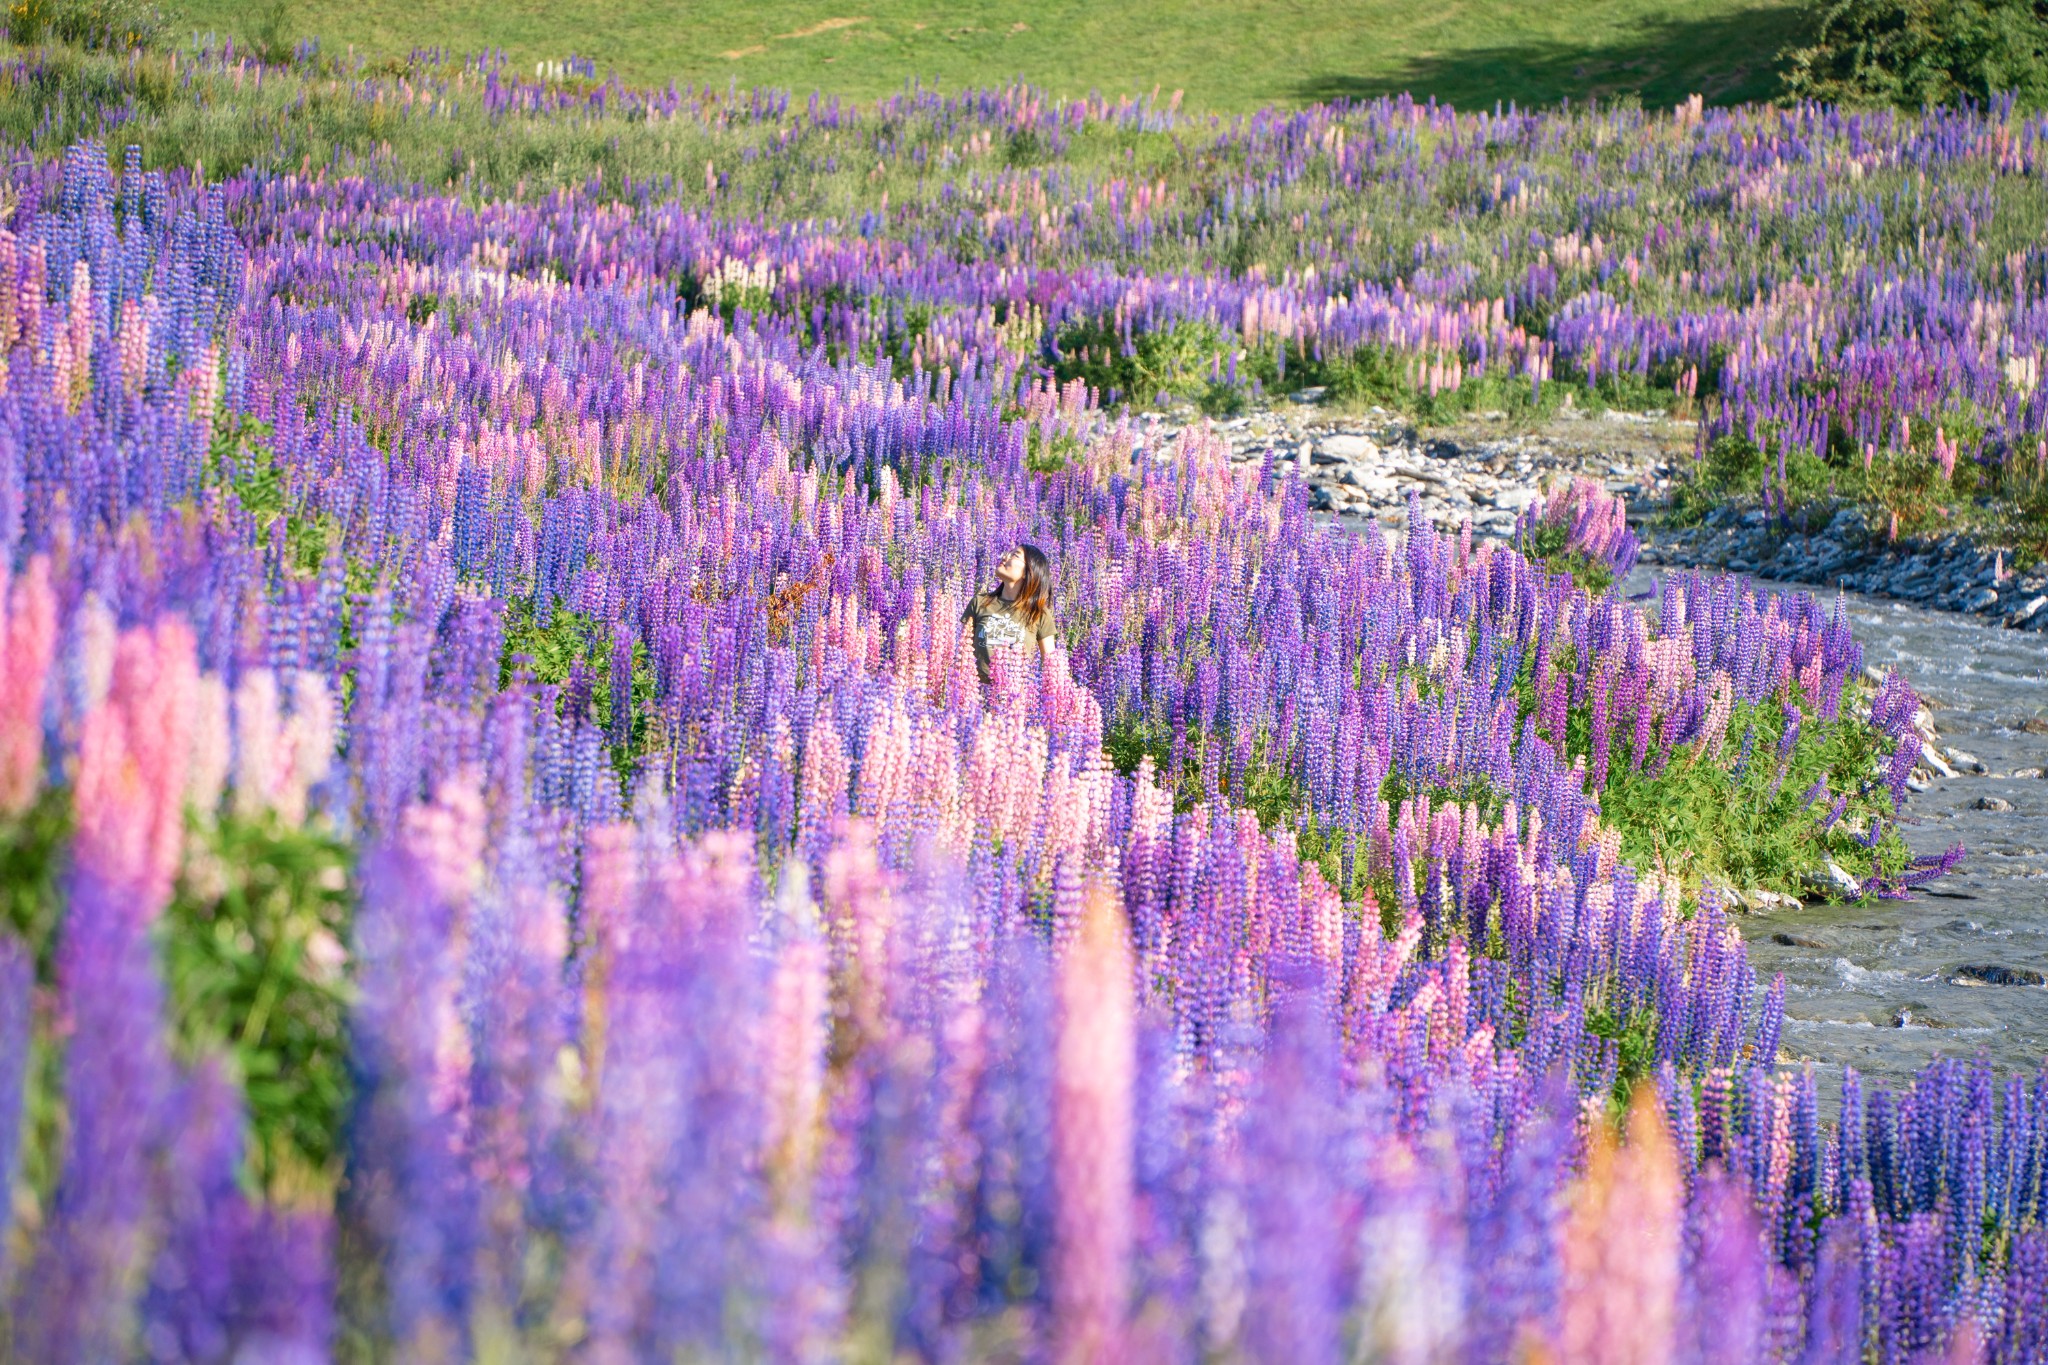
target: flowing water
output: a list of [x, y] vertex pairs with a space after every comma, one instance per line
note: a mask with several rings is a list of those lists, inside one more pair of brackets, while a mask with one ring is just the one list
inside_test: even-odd
[[[1782, 971], [1788, 983], [1782, 1062], [1811, 1059], [1830, 1075], [1846, 1064], [1892, 1083], [1902, 1080], [1935, 1056], [1987, 1053], [2001, 1072], [2034, 1071], [2048, 1058], [2048, 987], [2038, 984], [2048, 972], [2048, 780], [2014, 772], [2048, 765], [2048, 735], [2028, 730], [2048, 728], [2048, 634], [1996, 629], [1970, 617], [1852, 595], [1848, 600], [1867, 665], [1898, 668], [1927, 702], [1943, 745], [1967, 752], [1989, 771], [1935, 779], [1930, 790], [1909, 795], [1907, 837], [1916, 852], [1932, 853], [1960, 841], [1969, 852], [1956, 871], [1906, 900], [1808, 906], [1740, 920], [1760, 980]], [[2011, 810], [1978, 809], [1985, 797], [2008, 804]]]

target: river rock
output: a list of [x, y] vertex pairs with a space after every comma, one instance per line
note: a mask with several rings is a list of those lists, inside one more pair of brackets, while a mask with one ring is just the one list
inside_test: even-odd
[[1334, 458], [1348, 461], [1376, 459], [1380, 453], [1379, 445], [1368, 436], [1361, 433], [1337, 432], [1323, 437], [1320, 443], [1320, 452]]
[[2048, 975], [2034, 969], [2010, 967], [1999, 964], [1966, 964], [1955, 968], [1955, 978], [1958, 984], [2001, 986], [2048, 986]]
[[1780, 946], [1817, 950], [1823, 950], [1826, 945], [1814, 939], [1797, 936], [1788, 933], [1780, 932], [1771, 935], [1771, 942]]
[[1922, 742], [1922, 761], [1931, 771], [1944, 778], [1953, 779], [1958, 775], [1934, 748], [1931, 744]]
[[2002, 798], [1994, 796], [1982, 796], [1970, 803], [1970, 809], [1981, 811], [2004, 813], [2011, 812], [2014, 808], [2010, 802]]

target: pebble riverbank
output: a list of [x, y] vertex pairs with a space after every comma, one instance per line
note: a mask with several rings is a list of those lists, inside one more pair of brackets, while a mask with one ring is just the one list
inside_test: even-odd
[[[2015, 573], [2001, 550], [1981, 548], [1959, 535], [1890, 543], [1852, 507], [1810, 532], [1779, 524], [1761, 509], [1720, 507], [1695, 528], [1668, 528], [1657, 521], [1674, 483], [1692, 460], [1694, 425], [1658, 414], [1562, 412], [1536, 430], [1518, 429], [1501, 414], [1481, 414], [1453, 426], [1422, 432], [1393, 412], [1373, 407], [1358, 415], [1324, 409], [1313, 389], [1293, 401], [1214, 423], [1238, 459], [1292, 462], [1309, 483], [1315, 510], [1325, 519], [1354, 525], [1371, 518], [1394, 528], [1404, 524], [1410, 491], [1421, 494], [1424, 513], [1438, 525], [1471, 519], [1477, 536], [1511, 537], [1517, 515], [1547, 487], [1578, 477], [1593, 478], [1628, 500], [1646, 565], [1707, 568], [1900, 600], [1936, 609], [1974, 614], [1993, 625], [2048, 632], [2048, 562]], [[1200, 417], [1184, 409], [1145, 417], [1154, 449]]]
[[[1471, 519], [1476, 535], [1507, 539], [1518, 516], [1548, 485], [1588, 476], [1635, 502], [1662, 502], [1682, 461], [1690, 461], [1691, 427], [1654, 417], [1612, 412], [1596, 416], [1565, 415], [1535, 432], [1514, 429], [1503, 417], [1480, 416], [1455, 426], [1422, 432], [1393, 412], [1373, 407], [1362, 414], [1338, 414], [1315, 404], [1316, 390], [1305, 390], [1309, 402], [1294, 402], [1213, 423], [1240, 460], [1262, 459], [1269, 450], [1278, 463], [1292, 462], [1310, 485], [1314, 509], [1322, 516], [1356, 524], [1371, 518], [1394, 528], [1405, 524], [1409, 492], [1420, 493], [1425, 514], [1438, 525]], [[1205, 420], [1185, 411], [1147, 415], [1155, 450], [1187, 425]]]

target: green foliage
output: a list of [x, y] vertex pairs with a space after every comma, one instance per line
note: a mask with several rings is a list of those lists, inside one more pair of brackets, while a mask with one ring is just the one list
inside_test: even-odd
[[55, 39], [86, 48], [118, 52], [155, 47], [166, 37], [168, 27], [163, 11], [153, 0], [11, 0], [6, 11], [6, 35], [10, 41], [26, 45]]
[[22, 815], [0, 821], [0, 932], [10, 931], [35, 953], [38, 981], [49, 984], [60, 902], [58, 880], [71, 827], [71, 804], [67, 793], [46, 789]]
[[1127, 348], [1113, 319], [1105, 317], [1067, 324], [1057, 335], [1052, 355], [1053, 371], [1061, 383], [1081, 379], [1109, 400], [1113, 396], [1131, 404], [1147, 405], [1162, 395], [1194, 401], [1214, 416], [1241, 409], [1245, 397], [1228, 377], [1236, 340], [1211, 322], [1184, 319], [1166, 327], [1135, 332]]
[[1511, 379], [1496, 373], [1469, 378], [1456, 389], [1441, 389], [1433, 394], [1415, 379], [1413, 358], [1390, 348], [1368, 345], [1326, 369], [1326, 379], [1333, 401], [1355, 407], [1375, 405], [1402, 411], [1426, 425], [1443, 424], [1482, 410], [1498, 410], [1516, 418], [1530, 419], [1548, 416], [1558, 408], [1565, 388], [1560, 385], [1545, 385], [1540, 392], [1527, 380]]
[[[1834, 443], [1824, 458], [1803, 445], [1784, 452], [1782, 475], [1777, 457], [1739, 432], [1718, 438], [1674, 493], [1667, 520], [1677, 526], [1695, 525], [1719, 505], [1757, 501], [1768, 490], [1780, 511], [1811, 524], [1844, 504], [1861, 507], [1869, 524], [1904, 536], [1956, 530], [2022, 547], [2021, 559], [2048, 553], [2048, 490], [2027, 461], [2008, 461], [1987, 467], [1965, 453], [1956, 459], [1952, 474], [1944, 476], [1931, 450], [1935, 431], [1949, 432], [1966, 452], [1978, 445], [1980, 430], [1971, 413], [1959, 410], [1945, 414], [1940, 423], [1919, 423], [1910, 448], [1874, 451], [1869, 463], [1845, 442]], [[1758, 432], [1765, 444], [1779, 439], [1773, 429]]]
[[[34, 982], [40, 995], [54, 989], [54, 956], [62, 902], [59, 882], [71, 828], [71, 803], [67, 792], [46, 789], [24, 813], [0, 822], [0, 934], [11, 933], [27, 946], [34, 960]], [[23, 1188], [37, 1203], [48, 1199], [55, 1186], [63, 1134], [62, 1057], [47, 1016], [40, 1007], [34, 1014], [26, 1072], [24, 1129], [20, 1173]], [[12, 1194], [0, 1187], [0, 1199]]]
[[[1629, 411], [1671, 411], [1682, 406], [1674, 372], [1656, 372], [1647, 381], [1633, 374], [1603, 374], [1591, 382], [1562, 366], [1557, 377], [1538, 386], [1525, 377], [1496, 370], [1462, 376], [1458, 387], [1429, 392], [1426, 362], [1392, 347], [1368, 345], [1335, 359], [1324, 359], [1290, 348], [1283, 359], [1278, 349], [1251, 352], [1243, 366], [1265, 392], [1296, 392], [1309, 387], [1326, 388], [1328, 403], [1340, 408], [1359, 409], [1375, 406], [1401, 412], [1423, 426], [1444, 426], [1486, 411], [1520, 422], [1540, 422], [1569, 407], [1597, 413], [1613, 408]], [[1531, 317], [1524, 325], [1541, 323]]]
[[[1880, 773], [1889, 757], [1889, 741], [1853, 715], [1831, 720], [1807, 714], [1787, 755], [1777, 754], [1786, 724], [1779, 702], [1735, 705], [1718, 755], [1681, 749], [1659, 768], [1654, 743], [1643, 771], [1630, 769], [1627, 725], [1613, 731], [1606, 785], [1589, 790], [1606, 825], [1620, 832], [1622, 859], [1642, 869], [1661, 868], [1681, 879], [1691, 895], [1707, 883], [1804, 895], [1829, 885], [1826, 866], [1832, 860], [1860, 880], [1903, 873], [1912, 855], [1892, 820]], [[1124, 714], [1109, 721], [1104, 751], [1118, 771], [1129, 775], [1148, 756], [1182, 812], [1217, 798], [1256, 814], [1262, 828], [1291, 830], [1301, 857], [1354, 904], [1371, 892], [1394, 928], [1394, 889], [1369, 878], [1363, 850], [1343, 830], [1324, 828], [1314, 817], [1290, 763], [1263, 735], [1242, 746], [1226, 731], [1174, 733], [1156, 722]], [[1392, 807], [1414, 798], [1472, 805], [1489, 824], [1502, 818], [1507, 794], [1479, 776], [1457, 783], [1417, 782], [1397, 770], [1385, 778], [1378, 796]], [[1578, 702], [1568, 714], [1564, 735], [1546, 734], [1570, 758], [1592, 756], [1590, 702]], [[1537, 707], [1532, 670], [1526, 663], [1517, 686], [1518, 724]], [[1825, 831], [1821, 822], [1837, 793], [1850, 798], [1839, 820]], [[1805, 793], [1822, 780], [1829, 795], [1808, 806]]]
[[1858, 105], [1892, 105], [1910, 109], [1968, 99], [1984, 102], [2004, 92], [2015, 91], [2024, 105], [2048, 105], [2048, 0], [1809, 0], [1803, 42], [1784, 53], [1784, 88], [1790, 97]]
[[[1399, 900], [1390, 875], [1371, 876], [1362, 842], [1353, 834], [1318, 821], [1292, 768], [1263, 734], [1241, 749], [1227, 731], [1189, 731], [1177, 753], [1169, 729], [1125, 714], [1108, 723], [1104, 749], [1116, 771], [1130, 776], [1148, 755], [1161, 781], [1173, 791], [1175, 810], [1185, 813], [1204, 800], [1217, 800], [1255, 815], [1263, 831], [1286, 830], [1294, 836], [1298, 856], [1353, 905], [1371, 897], [1381, 908], [1382, 928], [1391, 933], [1399, 929]], [[1452, 801], [1476, 806], [1482, 821], [1498, 821], [1505, 809], [1506, 795], [1483, 777], [1472, 776], [1455, 783], [1414, 783], [1395, 771], [1383, 781], [1379, 795], [1393, 807], [1419, 796], [1435, 807]]]
[[290, 828], [267, 815], [259, 819], [228, 818], [214, 828], [197, 828], [184, 872], [158, 925], [158, 941], [170, 994], [174, 1038], [184, 1056], [220, 1055], [244, 1088], [249, 1114], [249, 1175], [270, 1193], [321, 1191], [337, 1179], [341, 1124], [351, 1095], [345, 1019], [352, 992], [346, 947], [351, 930], [350, 850], [318, 830]]
[[[278, 464], [270, 440], [274, 430], [269, 422], [224, 410], [215, 426], [201, 483], [222, 489], [231, 494], [234, 502], [262, 528], [282, 519], [285, 567], [302, 578], [318, 574], [328, 555], [341, 544], [343, 528], [333, 514], [293, 508], [288, 471]], [[361, 592], [369, 587], [368, 568], [352, 561], [347, 567], [350, 589]]]
[[1597, 596], [1612, 586], [1614, 579], [1613, 568], [1607, 562], [1568, 548], [1570, 528], [1562, 523], [1544, 523], [1534, 529], [1520, 548], [1525, 557], [1551, 571], [1569, 574], [1578, 586]]
[[261, 526], [285, 512], [288, 503], [286, 473], [278, 466], [270, 442], [275, 430], [270, 423], [243, 413], [224, 410], [214, 425], [202, 478], [204, 485], [231, 490], [237, 503]]
[[[231, 819], [192, 831], [185, 867], [155, 930], [169, 992], [172, 1035], [182, 1058], [217, 1055], [246, 1093], [250, 1126], [248, 1176], [273, 1193], [329, 1190], [349, 1092], [345, 1024], [349, 994], [345, 947], [350, 932], [349, 851], [331, 837], [311, 830], [286, 828], [267, 816], [260, 820]], [[34, 953], [38, 988], [51, 991], [62, 912], [61, 880], [71, 828], [71, 794], [53, 788], [23, 814], [0, 825], [0, 931], [18, 935]], [[62, 1144], [62, 1041], [39, 1011], [31, 1047], [23, 1173], [25, 1190], [44, 1200], [54, 1187]]]
[[2015, 546], [2014, 566], [2025, 571], [2048, 556], [2048, 471], [2027, 471], [2007, 466], [2002, 483], [2009, 494], [1993, 534]]
[[1610, 1115], [1625, 1112], [1637, 1085], [1651, 1075], [1656, 1062], [1657, 1013], [1653, 1007], [1641, 1007], [1619, 1018], [1605, 1002], [1588, 1004], [1586, 1024], [1588, 1033], [1616, 1045], [1617, 1069]]
[[546, 626], [540, 626], [530, 598], [513, 602], [508, 619], [501, 665], [501, 685], [508, 685], [521, 658], [537, 683], [558, 686], [569, 683], [582, 665], [590, 690], [590, 719], [608, 732], [614, 724], [614, 706], [628, 707], [628, 743], [612, 752], [613, 762], [622, 779], [629, 777], [641, 759], [663, 747], [664, 736], [653, 706], [657, 684], [651, 656], [643, 640], [633, 639], [630, 695], [622, 699], [614, 696], [611, 666], [611, 634], [589, 616], [556, 606]]
[[1043, 475], [1061, 472], [1073, 466], [1083, 453], [1083, 445], [1078, 437], [1069, 432], [1059, 431], [1048, 437], [1038, 424], [1034, 423], [1026, 429], [1026, 465], [1032, 471]]
[[[1606, 786], [1596, 792], [1603, 822], [1621, 833], [1621, 858], [1642, 868], [1661, 867], [1681, 876], [1691, 889], [1710, 883], [1804, 895], [1827, 885], [1826, 864], [1831, 858], [1859, 879], [1902, 872], [1912, 856], [1888, 815], [1888, 800], [1878, 776], [1888, 743], [1866, 723], [1848, 717], [1831, 721], [1808, 715], [1788, 757], [1776, 756], [1784, 724], [1779, 705], [1768, 701], [1761, 706], [1735, 705], [1720, 760], [1681, 749], [1659, 770], [1654, 752], [1642, 772], [1631, 770], [1618, 731]], [[1825, 833], [1820, 827], [1832, 795], [1807, 807], [1804, 796], [1817, 780], [1826, 780], [1828, 792], [1852, 797], [1841, 819]], [[1574, 756], [1591, 752], [1587, 718], [1574, 712], [1565, 746]], [[1859, 834], [1881, 821], [1884, 829], [1874, 848], [1866, 848]], [[1751, 738], [1747, 761], [1739, 758], [1747, 734]]]

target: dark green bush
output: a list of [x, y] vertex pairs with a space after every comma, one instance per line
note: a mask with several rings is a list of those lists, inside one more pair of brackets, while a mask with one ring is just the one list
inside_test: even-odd
[[1809, 0], [1805, 41], [1782, 54], [1785, 92], [1792, 97], [1850, 104], [1885, 104], [1910, 108], [1969, 99], [1982, 102], [2012, 90], [2026, 107], [2048, 106], [2048, 0]]

